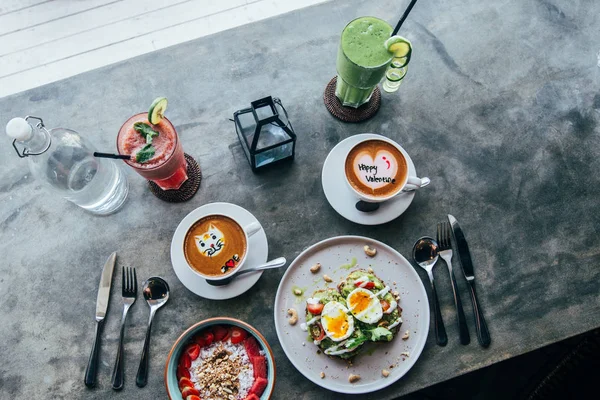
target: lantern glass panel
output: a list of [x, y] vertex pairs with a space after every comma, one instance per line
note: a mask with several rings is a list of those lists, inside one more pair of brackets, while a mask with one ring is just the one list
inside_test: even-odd
[[266, 105], [255, 108], [255, 111], [259, 121], [272, 117], [275, 115], [275, 111], [271, 105], [272, 104], [266, 104]]
[[288, 143], [280, 146], [263, 152], [257, 153], [255, 156], [255, 167], [258, 167], [275, 162], [291, 156], [293, 153], [293, 141]]
[[238, 114], [239, 126], [240, 124], [242, 135], [244, 138], [248, 147], [250, 147], [252, 143], [256, 129], [256, 122], [253, 113], [251, 111], [247, 112]]
[[264, 148], [268, 147], [282, 143], [291, 139], [290, 135], [281, 127], [275, 122], [261, 126], [261, 132], [259, 136], [257, 145], [256, 150], [259, 151]]

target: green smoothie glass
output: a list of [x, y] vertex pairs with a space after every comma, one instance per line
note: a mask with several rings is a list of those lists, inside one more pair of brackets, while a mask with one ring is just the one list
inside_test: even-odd
[[360, 17], [348, 23], [342, 32], [336, 65], [338, 74], [335, 94], [344, 106], [357, 108], [368, 102], [376, 86], [386, 76], [386, 72], [394, 59], [394, 53], [387, 50], [385, 43], [390, 38], [393, 28], [386, 21], [373, 17]]

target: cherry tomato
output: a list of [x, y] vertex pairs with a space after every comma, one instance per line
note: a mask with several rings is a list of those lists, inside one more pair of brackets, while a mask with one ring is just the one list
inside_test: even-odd
[[237, 327], [233, 327], [231, 330], [231, 343], [234, 344], [240, 343], [247, 337], [247, 333], [244, 329]]
[[380, 303], [384, 312], [388, 310], [390, 307], [390, 303], [385, 300], [380, 300]]
[[324, 307], [324, 304], [318, 303], [316, 304], [307, 304], [307, 309], [311, 314], [316, 315], [320, 315]]
[[361, 287], [367, 289], [372, 289], [375, 287], [375, 283], [370, 281], [368, 282], [363, 286], [363, 282], [361, 281], [356, 281], [354, 284], [355, 287]]

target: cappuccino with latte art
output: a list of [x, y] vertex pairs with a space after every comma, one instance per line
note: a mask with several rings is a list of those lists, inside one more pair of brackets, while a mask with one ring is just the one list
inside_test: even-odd
[[408, 169], [407, 162], [403, 154], [393, 143], [378, 139], [372, 139], [360, 142], [351, 149], [346, 157], [345, 164], [345, 174], [348, 182], [353, 189], [363, 196], [377, 200], [388, 198], [401, 191], [407, 181]]

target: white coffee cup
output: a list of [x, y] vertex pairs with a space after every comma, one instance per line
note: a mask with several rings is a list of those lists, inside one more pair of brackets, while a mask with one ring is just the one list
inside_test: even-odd
[[[379, 203], [387, 201], [404, 192], [413, 191], [425, 186], [430, 182], [429, 178], [421, 178], [414, 176], [410, 176], [408, 172], [408, 154], [399, 144], [392, 140], [383, 136], [376, 138], [370, 138], [362, 140], [349, 149], [344, 160], [344, 176], [347, 184], [351, 191], [355, 194], [357, 198], [365, 202], [372, 203]], [[360, 146], [364, 146], [364, 142], [370, 142], [373, 141], [381, 141], [389, 144], [400, 152], [394, 156], [400, 155], [402, 158], [396, 162], [398, 170], [404, 167], [406, 171], [400, 180], [394, 181], [395, 187], [393, 191], [384, 195], [371, 195], [357, 189], [351, 182], [347, 174], [346, 165], [353, 150]], [[375, 164], [377, 160], [372, 160]], [[369, 186], [364, 181], [363, 184]]]
[[[237, 221], [235, 217], [227, 213], [212, 213], [203, 216], [195, 221], [190, 223], [183, 238], [183, 243], [182, 243], [184, 255], [188, 268], [194, 273], [202, 278], [214, 281], [218, 281], [226, 278], [235, 272], [241, 270], [244, 266], [248, 254], [251, 250], [249, 238], [262, 229], [262, 227], [258, 221], [255, 221], [245, 226], [243, 226]], [[188, 234], [194, 225], [198, 223], [198, 222], [207, 218], [217, 218], [220, 217], [224, 217], [231, 220], [240, 227], [244, 234], [245, 246], [245, 251], [241, 258], [236, 261], [236, 265], [221, 275], [207, 275], [199, 271], [200, 267], [195, 268], [194, 266], [190, 265], [190, 261], [186, 255], [186, 249], [185, 251], [186, 242], [188, 238]]]

